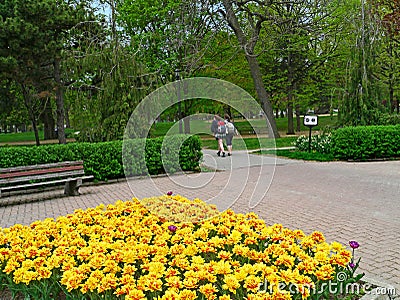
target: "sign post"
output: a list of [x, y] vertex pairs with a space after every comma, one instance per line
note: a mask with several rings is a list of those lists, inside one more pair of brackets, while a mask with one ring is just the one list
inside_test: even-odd
[[311, 137], [312, 127], [318, 125], [318, 116], [314, 115], [307, 115], [303, 117], [305, 118], [304, 119], [303, 124], [308, 127], [309, 127], [309, 145], [308, 149], [310, 153], [311, 151]]

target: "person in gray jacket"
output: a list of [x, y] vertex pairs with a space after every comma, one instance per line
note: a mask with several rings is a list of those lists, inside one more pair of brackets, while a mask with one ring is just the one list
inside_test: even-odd
[[225, 120], [227, 131], [227, 133], [225, 137], [228, 153], [228, 156], [232, 156], [232, 142], [234, 135], [238, 135], [237, 129], [235, 127], [232, 121], [232, 120], [228, 114], [225, 114]]

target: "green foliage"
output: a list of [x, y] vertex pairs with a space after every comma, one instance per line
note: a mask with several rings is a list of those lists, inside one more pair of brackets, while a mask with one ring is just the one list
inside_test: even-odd
[[331, 138], [331, 153], [337, 158], [346, 160], [350, 159], [359, 160], [400, 157], [400, 125], [395, 125], [393, 126], [369, 126], [347, 127], [339, 129], [333, 132]]
[[[22, 116], [25, 123], [28, 115], [36, 135], [36, 143], [39, 144], [39, 139], [37, 135], [37, 127], [40, 117], [43, 117], [52, 132], [54, 125], [45, 118], [42, 114], [46, 106], [51, 107], [48, 101], [56, 100], [57, 112], [57, 124], [60, 135], [60, 143], [65, 142], [63, 133], [64, 125], [64, 105], [62, 96], [64, 88], [63, 84], [67, 82], [62, 76], [60, 66], [66, 49], [74, 44], [74, 37], [66, 38], [73, 27], [80, 23], [93, 20], [94, 16], [87, 1], [83, 0], [78, 3], [67, 1], [39, 0], [26, 0], [22, 2], [18, 0], [3, 1], [0, 7], [0, 80], [7, 79], [12, 85], [13, 93], [12, 97], [23, 99], [26, 111]], [[19, 101], [10, 105], [14, 109], [10, 112], [14, 114], [21, 103]], [[10, 121], [15, 121], [16, 114]], [[0, 118], [5, 117], [0, 114]]]
[[[122, 139], [124, 132], [130, 116], [139, 102], [144, 98], [146, 94], [154, 89], [154, 78], [150, 76], [142, 78], [144, 71], [141, 64], [137, 62], [135, 55], [125, 47], [118, 47], [111, 45], [90, 44], [81, 46], [86, 50], [81, 54], [82, 58], [78, 62], [73, 56], [68, 61], [68, 65], [73, 71], [75, 83], [71, 85], [66, 95], [71, 107], [70, 113], [72, 126], [80, 132], [76, 140], [83, 142], [101, 142]], [[90, 89], [82, 88], [87, 85], [94, 87]], [[141, 126], [146, 127], [146, 122], [141, 122]], [[102, 51], [98, 52], [102, 46]]]
[[[144, 175], [148, 174], [153, 175], [167, 172], [173, 173], [179, 170], [188, 171], [192, 171], [199, 170], [199, 166], [202, 156], [200, 139], [196, 136], [178, 135], [164, 138], [131, 140], [125, 150], [130, 149], [124, 153], [132, 164], [128, 165], [124, 173], [122, 153], [123, 142], [119, 141], [96, 143], [71, 143], [63, 145], [54, 145], [7, 147], [0, 147], [0, 167], [2, 168], [67, 161], [84, 160], [84, 167], [86, 175], [94, 175], [96, 180], [104, 180], [123, 177], [125, 174], [131, 176]], [[161, 161], [161, 150], [164, 154]]]
[[133, 42], [137, 56], [146, 66], [152, 72], [157, 72], [164, 84], [176, 79], [174, 74], [176, 69], [180, 70], [180, 78], [190, 77], [193, 72], [197, 70], [201, 62], [200, 58], [208, 46], [207, 43], [213, 36], [213, 31], [215, 25], [207, 15], [207, 5], [199, 5], [194, 1], [168, 0], [157, 0], [150, 2], [143, 0], [136, 0], [134, 1], [123, 1], [117, 6], [118, 12], [118, 21]]
[[400, 124], [400, 115], [398, 114], [393, 114], [377, 111], [375, 111], [373, 124], [376, 125], [393, 125]]
[[372, 4], [367, 2], [361, 1], [359, 5], [359, 15], [353, 14], [354, 28], [356, 35], [355, 43], [349, 45], [350, 51], [347, 64], [348, 72], [346, 86], [346, 92], [344, 95], [342, 104], [340, 108], [341, 114], [341, 121], [343, 125], [349, 125], [353, 126], [362, 125], [374, 125], [375, 111], [381, 109], [380, 104], [382, 97], [382, 85], [378, 77], [375, 75], [377, 71], [377, 60], [378, 54], [382, 50], [379, 46], [379, 32], [374, 16], [370, 13]]

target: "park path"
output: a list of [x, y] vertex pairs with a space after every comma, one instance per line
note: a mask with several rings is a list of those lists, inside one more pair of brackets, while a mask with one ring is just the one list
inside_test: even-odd
[[151, 178], [135, 178], [128, 181], [124, 179], [106, 184], [83, 186], [81, 190], [82, 194], [76, 197], [64, 197], [61, 190], [49, 191], [38, 194], [28, 194], [0, 199], [3, 204], [10, 202], [15, 204], [0, 207], [0, 227], [8, 227], [18, 223], [27, 225], [38, 219], [53, 218], [70, 213], [79, 208], [93, 207], [99, 204], [114, 203], [117, 199], [126, 200], [136, 197], [140, 198], [162, 194], [170, 191], [191, 198], [198, 197], [207, 202], [216, 204], [220, 209], [232, 208], [237, 213], [255, 212], [269, 224], [280, 223], [292, 229], [301, 229], [307, 233], [317, 230], [323, 232], [328, 241], [337, 241], [347, 245], [350, 240], [357, 240], [361, 244], [355, 255], [362, 258], [359, 270], [365, 272], [367, 277], [390, 284], [400, 292], [400, 161], [354, 163], [342, 162], [310, 162], [249, 155], [245, 152], [238, 151], [231, 157], [217, 157], [215, 151], [204, 150], [204, 161], [208, 168], [223, 170], [216, 172], [204, 172], [197, 174], [184, 174]]

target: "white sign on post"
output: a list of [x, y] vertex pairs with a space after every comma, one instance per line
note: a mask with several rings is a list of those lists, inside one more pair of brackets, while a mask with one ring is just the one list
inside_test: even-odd
[[318, 123], [318, 117], [315, 115], [309, 115], [307, 116], [308, 115], [304, 116], [304, 125], [307, 126], [316, 126]]
[[318, 125], [318, 117], [315, 115], [307, 115], [305, 116], [304, 117], [304, 122], [303, 120], [304, 125], [309, 127], [309, 145], [308, 149], [310, 153], [311, 151], [311, 135], [312, 127]]

